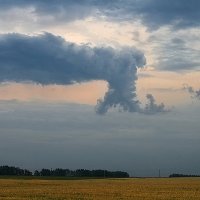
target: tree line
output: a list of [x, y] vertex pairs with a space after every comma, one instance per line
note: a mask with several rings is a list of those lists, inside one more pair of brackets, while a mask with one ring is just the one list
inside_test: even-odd
[[19, 176], [32, 176], [32, 172], [26, 169], [21, 169], [18, 167], [14, 167], [10, 166], [12, 167], [6, 166], [0, 166], [0, 175], [4, 175]]
[[200, 177], [200, 175], [193, 175], [179, 174], [175, 174], [177, 173], [169, 175], [170, 178], [177, 177]]
[[72, 170], [59, 168], [53, 169], [46, 169], [44, 168], [40, 170], [35, 170], [34, 173], [26, 169], [22, 169], [18, 167], [2, 166], [0, 166], [0, 175], [22, 176], [46, 176], [73, 177], [98, 177], [117, 178], [128, 178], [129, 176], [130, 175], [126, 172], [120, 171], [116, 171], [100, 170], [102, 169], [96, 170], [92, 170], [82, 169]]

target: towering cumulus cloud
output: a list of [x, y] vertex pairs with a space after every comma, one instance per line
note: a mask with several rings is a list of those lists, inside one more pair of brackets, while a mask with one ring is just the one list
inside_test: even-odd
[[136, 98], [136, 89], [135, 82], [137, 79], [137, 67], [141, 67], [145, 65], [145, 57], [141, 52], [134, 48], [125, 47], [120, 49], [115, 49], [108, 47], [96, 47], [92, 48], [86, 45], [82, 45], [80, 46], [73, 43], [66, 42], [63, 38], [47, 33], [35, 36], [30, 36], [18, 34], [6, 34], [0, 35], [0, 82], [11, 81], [19, 82], [30, 81], [44, 85], [51, 84], [71, 84], [77, 82], [81, 82], [93, 80], [104, 80], [108, 82], [108, 91], [103, 99], [98, 101], [96, 108], [97, 113], [103, 114], [111, 107], [119, 106], [126, 111], [134, 112], [139, 110], [139, 104]]

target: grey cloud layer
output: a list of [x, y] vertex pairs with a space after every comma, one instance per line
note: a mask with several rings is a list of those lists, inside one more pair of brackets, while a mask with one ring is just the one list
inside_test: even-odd
[[163, 27], [156, 31], [149, 32], [149, 36], [145, 44], [152, 49], [152, 53], [154, 61], [155, 62], [151, 64], [158, 69], [169, 71], [183, 71], [194, 70], [199, 69], [200, 65], [199, 52], [200, 54], [200, 29], [197, 28], [193, 29], [187, 29], [174, 31], [169, 27]]
[[[0, 0], [0, 24], [4, 33], [15, 31], [28, 34], [38, 32], [45, 30], [50, 32], [57, 27], [61, 27], [67, 23], [80, 19], [84, 19], [91, 16], [98, 18], [104, 16], [103, 19], [118, 22], [124, 21], [132, 23], [139, 20], [143, 24], [150, 30], [148, 33], [154, 35], [154, 39], [146, 41], [146, 45], [151, 48], [151, 44], [157, 43], [152, 52], [157, 60], [153, 64], [157, 69], [174, 71], [185, 70], [198, 69], [200, 65], [199, 54], [199, 47], [197, 46], [194, 48], [191, 42], [198, 44], [199, 39], [198, 32], [194, 37], [196, 30], [188, 32], [186, 31], [190, 30], [185, 28], [198, 28], [200, 24], [200, 2], [197, 0], [192, 0], [188, 1], [184, 0], [131, 0], [107, 0], [98, 1], [96, 0], [80, 0], [76, 1], [68, 0], [51, 0], [47, 1], [37, 0], [17, 0], [19, 1], [11, 0]], [[159, 35], [162, 31], [162, 27], [166, 28], [166, 25], [168, 29], [167, 36]], [[177, 31], [173, 31], [178, 29], [184, 32], [185, 31], [184, 35]], [[177, 40], [172, 38], [172, 36], [182, 39]], [[22, 14], [24, 10], [25, 14], [23, 16]], [[157, 32], [157, 28], [161, 28]], [[15, 18], [12, 20], [9, 18]], [[138, 45], [144, 45], [143, 43]]]
[[71, 0], [60, 1], [51, 0], [47, 1], [35, 0], [20, 0], [16, 1], [12, 0], [3, 1], [5, 0], [0, 0], [0, 9], [8, 9], [16, 7], [33, 7], [36, 14], [41, 15], [49, 15], [61, 21], [68, 21], [78, 19], [82, 19], [88, 16], [98, 14], [106, 16], [110, 19], [123, 21], [126, 20], [140, 20], [151, 29], [156, 29], [161, 26], [166, 25], [171, 25], [175, 28], [180, 28], [195, 27], [200, 25], [200, 2], [197, 0], [170, 0], [166, 1], [156, 0], [123, 0], [125, 1], [117, 0], [102, 1], [92, 0], [73, 1]]
[[127, 13], [134, 13], [140, 15], [140, 16], [142, 20], [148, 27], [152, 29], [157, 28], [164, 25], [170, 25], [174, 27], [175, 28], [183, 28], [199, 26], [200, 24], [200, 19], [199, 21], [200, 15], [199, 11], [200, 7], [200, 2], [196, 0], [189, 0], [191, 1], [183, 0], [167, 0], [169, 1], [163, 0], [165, 1], [157, 0], [146, 0], [138, 1], [136, 0], [134, 4], [130, 0], [126, 10], [130, 11]]
[[136, 99], [136, 91], [135, 82], [137, 79], [137, 67], [141, 67], [145, 65], [146, 61], [143, 53], [136, 49], [125, 47], [119, 50], [107, 47], [98, 47], [92, 48], [86, 45], [79, 46], [73, 43], [66, 42], [63, 38], [48, 33], [32, 37], [18, 34], [8, 34], [0, 35], [0, 82], [11, 81], [21, 82], [26, 81], [31, 81], [42, 84], [71, 84], [75, 82], [80, 82], [94, 80], [106, 80], [109, 84], [109, 89], [104, 98], [104, 100], [99, 100], [97, 107], [97, 112], [103, 114], [111, 107], [119, 105], [121, 107], [125, 110], [131, 112], [138, 111], [139, 107], [138, 101]]
[[[200, 162], [198, 158], [200, 149], [199, 140], [200, 142], [200, 125], [199, 121], [200, 115], [198, 106], [190, 105], [187, 110], [183, 109], [166, 113], [165, 115], [150, 116], [135, 114], [110, 112], [106, 116], [102, 117], [94, 115], [92, 106], [81, 105], [34, 103], [12, 102], [0, 101], [0, 146], [1, 150], [0, 157], [1, 163], [4, 164], [23, 166], [32, 169], [45, 167], [49, 168], [66, 167], [74, 169], [79, 168], [104, 168], [126, 170], [136, 176], [157, 176], [158, 168], [161, 168], [162, 174], [167, 176], [171, 173], [176, 172], [190, 174], [200, 174], [199, 166]], [[7, 110], [7, 112], [1, 113], [1, 109], [3, 111]]]

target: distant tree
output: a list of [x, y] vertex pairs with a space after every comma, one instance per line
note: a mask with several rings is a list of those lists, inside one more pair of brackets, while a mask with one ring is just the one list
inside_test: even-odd
[[40, 173], [41, 176], [51, 176], [51, 170], [47, 169], [42, 169]]
[[[105, 170], [100, 170], [102, 169], [96, 170], [78, 169], [74, 171], [73, 170], [57, 168], [53, 170], [43, 168], [41, 171], [35, 170], [34, 172], [34, 176], [53, 176], [72, 177], [106, 177], [121, 178], [125, 178], [129, 177], [129, 174], [127, 172], [117, 171], [114, 172]], [[26, 169], [21, 169], [17, 167], [4, 166], [0, 166], [0, 175], [4, 175], [21, 176], [32, 176], [32, 172]], [[179, 176], [177, 175], [171, 175], [174, 176]]]
[[26, 169], [21, 169], [17, 167], [4, 166], [0, 166], [0, 175], [5, 175], [20, 176], [31, 176], [32, 174], [33, 173], [28, 170]]
[[51, 175], [56, 176], [66, 176], [66, 170], [64, 169], [58, 168], [56, 169], [51, 171]]
[[34, 171], [34, 176], [40, 176], [40, 172], [37, 170]]
[[30, 170], [25, 169], [24, 171], [24, 175], [27, 176], [32, 176], [32, 172], [28, 171]]
[[200, 177], [200, 175], [191, 175], [181, 174], [177, 174], [176, 173], [169, 175], [170, 178], [177, 177]]
[[79, 169], [75, 171], [75, 173], [77, 177], [91, 177], [91, 171], [89, 170], [83, 169]]

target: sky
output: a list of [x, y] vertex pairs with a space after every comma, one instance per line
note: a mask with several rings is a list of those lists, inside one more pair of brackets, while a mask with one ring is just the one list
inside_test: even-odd
[[50, 0], [46, 1], [36, 0], [0, 0], [0, 138], [0, 165], [13, 165], [30, 169], [53, 168], [59, 167], [74, 169], [81, 168], [94, 169], [123, 170], [129, 172], [133, 176], [158, 176], [158, 170], [161, 169], [161, 175], [166, 176], [173, 173], [200, 174], [200, 161], [198, 157], [200, 137], [199, 113], [200, 109], [200, 12], [200, 3], [196, 0], [170, 0], [166, 1], [154, 0], [75, 0]]

